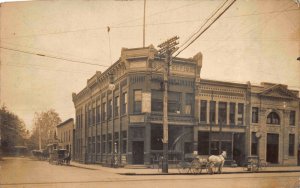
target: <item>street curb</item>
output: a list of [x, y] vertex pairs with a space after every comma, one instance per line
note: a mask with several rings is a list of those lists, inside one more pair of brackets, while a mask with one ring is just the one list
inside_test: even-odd
[[[203, 173], [199, 174], [187, 173], [143, 173], [134, 173], [128, 172], [130, 173], [116, 173], [120, 175], [131, 176], [148, 176], [152, 175], [156, 176], [163, 175], [163, 176], [170, 175], [189, 175], [193, 176], [204, 175], [219, 175], [217, 174], [213, 174]], [[241, 172], [224, 172], [221, 174], [249, 174], [266, 173], [287, 173], [300, 172], [300, 170], [280, 170], [282, 171], [276, 170], [278, 171], [268, 171], [250, 172], [243, 171]]]
[[70, 165], [67, 166], [73, 167], [85, 169], [92, 170], [99, 170], [95, 168], [92, 168], [80, 166], [70, 164]]

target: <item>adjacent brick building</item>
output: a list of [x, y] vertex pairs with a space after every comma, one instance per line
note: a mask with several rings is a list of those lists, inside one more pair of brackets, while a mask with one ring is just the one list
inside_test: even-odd
[[69, 119], [63, 122], [58, 125], [57, 126], [57, 138], [58, 138], [60, 142], [59, 141], [59, 146], [61, 149], [65, 149], [71, 152], [69, 153], [74, 155], [73, 147], [73, 143], [74, 119], [72, 118]]
[[[186, 154], [197, 153], [206, 157], [209, 153], [208, 149], [210, 125], [212, 127], [211, 140], [211, 153], [216, 154], [220, 152], [219, 147], [227, 151], [228, 157], [240, 163], [249, 155], [258, 155], [263, 159], [275, 164], [296, 165], [299, 140], [299, 91], [289, 90], [286, 85], [266, 83], [256, 86], [249, 83], [242, 84], [200, 79], [200, 72], [202, 65], [202, 54], [198, 53], [192, 58], [174, 58], [170, 71], [168, 98], [169, 140], [169, 159], [181, 159]], [[116, 62], [103, 73], [98, 72], [91, 78], [87, 80], [87, 86], [77, 94], [73, 93], [73, 100], [76, 111], [76, 123], [74, 136], [75, 154], [73, 158], [79, 162], [109, 164], [114, 156], [123, 164], [150, 164], [157, 156], [162, 154], [162, 147], [163, 85], [162, 66], [165, 58], [158, 57], [156, 49], [152, 45], [146, 48], [122, 49], [120, 59]]]

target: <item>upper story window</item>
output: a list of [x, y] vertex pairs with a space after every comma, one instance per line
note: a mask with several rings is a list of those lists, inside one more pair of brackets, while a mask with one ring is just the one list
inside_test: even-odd
[[95, 107], [93, 107], [92, 110], [92, 116], [91, 114], [92, 121], [92, 125], [95, 125], [96, 119], [95, 120], [96, 115], [95, 117], [96, 113], [95, 115], [96, 111]]
[[192, 115], [194, 112], [194, 94], [190, 93], [186, 93], [185, 98], [185, 105], [186, 103], [185, 108], [185, 113], [188, 114]]
[[116, 116], [114, 117], [119, 116], [119, 105], [120, 103], [119, 96], [117, 96], [115, 97], [114, 106], [114, 116]]
[[238, 123], [237, 121], [238, 125], [243, 125], [244, 117], [244, 104], [243, 103], [239, 103], [238, 106]]
[[290, 111], [289, 122], [290, 125], [295, 125], [295, 119], [296, 115], [295, 111]]
[[113, 103], [111, 98], [108, 102], [107, 116], [108, 119], [111, 119], [112, 115], [112, 104], [113, 106], [112, 102]]
[[141, 110], [142, 106], [142, 90], [134, 90], [134, 109], [133, 107], [134, 113], [140, 113], [142, 109]]
[[160, 90], [151, 90], [151, 111], [162, 112], [163, 110], [163, 92]]
[[92, 110], [92, 106], [91, 104], [88, 108], [88, 125], [90, 125], [90, 127], [93, 123], [93, 117]]
[[219, 102], [218, 111], [218, 121], [219, 125], [220, 123], [222, 124], [226, 124], [227, 112], [227, 103], [225, 102]]
[[210, 122], [213, 123], [215, 123], [216, 117], [216, 101], [210, 101], [210, 115], [209, 119], [210, 117]]
[[169, 93], [168, 91], [168, 112], [173, 113], [180, 113], [181, 109], [181, 93], [177, 92], [174, 92], [170, 91]]
[[101, 108], [101, 113], [102, 121], [105, 121], [106, 119], [106, 104], [107, 103], [103, 102]]
[[100, 101], [97, 102], [96, 111], [96, 123], [99, 123], [101, 119], [100, 118]]
[[125, 93], [122, 93], [122, 98], [121, 99], [122, 103], [121, 108], [121, 115], [123, 115], [127, 113], [127, 92], [123, 92]]
[[229, 109], [230, 107], [229, 122], [232, 126], [233, 125], [235, 124], [235, 111], [236, 103], [232, 103], [228, 104], [230, 105]]
[[267, 117], [267, 124], [275, 124], [279, 125], [280, 124], [280, 120], [279, 115], [275, 112], [271, 112]]
[[258, 123], [258, 115], [259, 117], [258, 107], [252, 107], [252, 123]]
[[205, 100], [201, 100], [200, 105], [200, 121], [202, 122], [206, 122], [207, 120], [207, 101]]

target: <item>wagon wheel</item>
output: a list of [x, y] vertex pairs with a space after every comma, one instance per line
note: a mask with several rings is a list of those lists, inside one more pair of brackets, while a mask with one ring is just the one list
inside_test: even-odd
[[177, 166], [179, 173], [188, 173], [190, 171], [190, 167], [189, 163], [182, 161], [178, 163], [178, 168]]
[[209, 163], [203, 163], [205, 164], [201, 164], [201, 171], [203, 168], [204, 172], [205, 173], [209, 173], [208, 166]]
[[258, 165], [256, 164], [252, 164], [251, 167], [251, 171], [254, 172], [258, 172]]
[[214, 174], [216, 172], [216, 168], [214, 164], [210, 163], [207, 163], [206, 165], [207, 173], [212, 174]]
[[197, 160], [193, 160], [191, 164], [191, 172], [195, 174], [200, 174], [202, 170], [200, 162]]
[[242, 168], [243, 166], [243, 171], [248, 171], [248, 164], [243, 164], [243, 165]]
[[267, 163], [265, 162], [260, 162], [259, 170], [260, 169], [261, 170], [265, 170], [267, 166]]

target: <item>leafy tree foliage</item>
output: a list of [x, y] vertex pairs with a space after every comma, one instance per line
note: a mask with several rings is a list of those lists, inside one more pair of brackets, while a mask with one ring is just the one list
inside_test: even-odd
[[33, 122], [33, 131], [30, 139], [32, 147], [36, 149], [40, 148], [39, 147], [39, 134], [40, 132], [41, 136], [42, 149], [46, 147], [49, 140], [49, 139], [53, 139], [56, 135], [56, 127], [60, 122], [61, 124], [61, 119], [56, 111], [52, 109], [49, 110], [44, 112], [35, 112]]
[[26, 129], [25, 127], [25, 123], [16, 115], [8, 110], [4, 105], [0, 109], [0, 132], [1, 144], [1, 148], [4, 153], [8, 153], [12, 151], [14, 147], [20, 145], [24, 146], [29, 133]]

